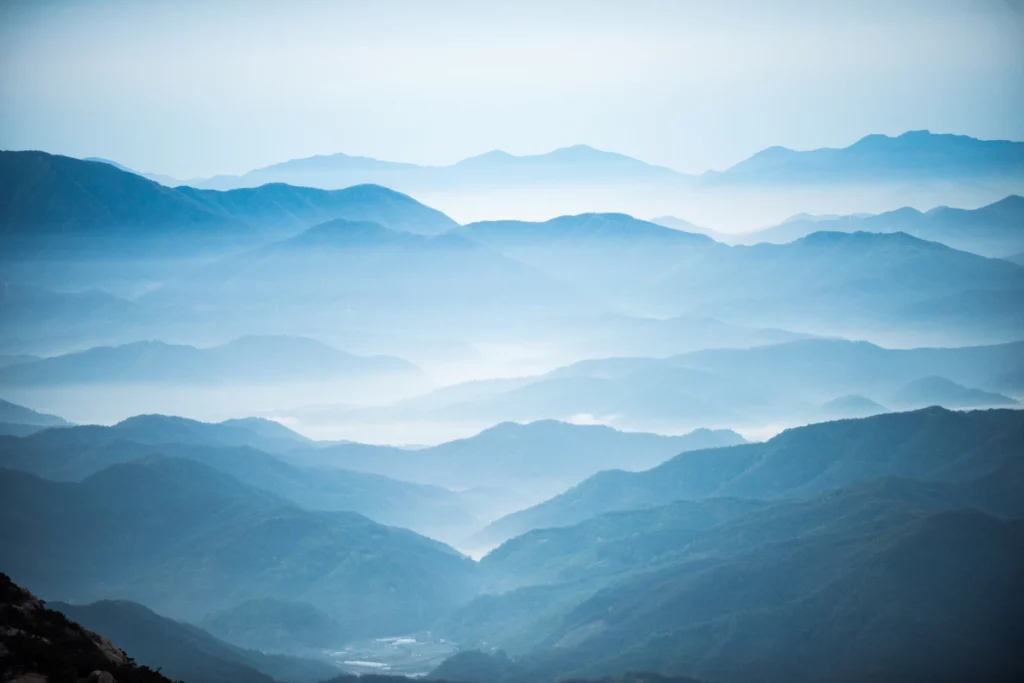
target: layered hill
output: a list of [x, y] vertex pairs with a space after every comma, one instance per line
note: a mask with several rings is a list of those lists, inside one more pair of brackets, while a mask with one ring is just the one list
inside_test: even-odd
[[405, 530], [381, 525], [353, 512], [309, 512], [200, 463], [187, 459], [156, 456], [109, 467], [77, 483], [49, 482], [21, 472], [5, 470], [0, 475], [0, 515], [6, 566], [12, 577], [53, 598], [83, 601], [114, 598], [138, 601], [173, 618], [191, 620], [259, 596], [319, 604], [354, 634], [383, 635], [419, 628], [469, 597], [473, 591], [474, 564], [448, 547]]

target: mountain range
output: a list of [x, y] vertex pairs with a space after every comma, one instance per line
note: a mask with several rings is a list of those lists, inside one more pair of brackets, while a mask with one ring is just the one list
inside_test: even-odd
[[299, 508], [277, 496], [249, 486], [202, 463], [182, 458], [156, 456], [110, 466], [76, 483], [45, 481], [27, 473], [5, 470], [0, 473], [0, 530], [9, 574], [51, 598], [83, 602], [112, 598], [134, 600], [175, 619], [194, 620], [253, 598], [267, 597], [316, 603], [354, 635], [385, 635], [422, 628], [433, 618], [472, 596], [474, 564], [447, 546], [402, 529], [380, 525], [356, 513], [311, 511]]
[[765, 499], [791, 498], [812, 495], [871, 478], [891, 476], [940, 481], [962, 481], [987, 476], [1011, 460], [1020, 444], [1024, 412], [999, 410], [958, 413], [935, 407], [913, 412], [886, 414], [862, 419], [822, 423], [788, 430], [766, 442], [686, 453], [644, 472], [604, 471], [557, 497], [494, 522], [481, 535], [491, 541], [508, 539], [531, 529], [570, 525], [605, 512], [669, 503], [675, 500], [726, 497]]
[[579, 145], [557, 149], [545, 154], [517, 156], [497, 149], [447, 166], [421, 166], [342, 154], [322, 155], [285, 161], [235, 176], [224, 175], [180, 182], [197, 187], [221, 190], [262, 185], [276, 182], [331, 189], [372, 182], [407, 191], [454, 185], [570, 185], [582, 183], [655, 182], [683, 185], [699, 180], [703, 183], [847, 182], [896, 176], [900, 179], [957, 179], [966, 177], [1007, 176], [1020, 180], [1024, 172], [1024, 143], [996, 140], [982, 140], [960, 135], [936, 134], [924, 130], [907, 132], [898, 136], [867, 135], [848, 147], [800, 151], [779, 147], [770, 147], [723, 171], [709, 171], [699, 176], [683, 174], [623, 155]]
[[83, 384], [118, 382], [168, 382], [201, 383], [291, 381], [420, 375], [421, 371], [414, 365], [399, 358], [384, 356], [362, 357], [340, 351], [313, 339], [281, 336], [248, 336], [223, 345], [205, 349], [151, 341], [134, 343], [113, 347], [103, 347], [11, 365], [0, 369], [0, 386]]
[[776, 226], [737, 236], [730, 236], [727, 241], [746, 244], [765, 243], [787, 243], [818, 231], [887, 233], [902, 232], [923, 239], [941, 243], [954, 248], [994, 258], [1010, 257], [1024, 250], [1024, 197], [1013, 195], [977, 209], [938, 207], [924, 212], [908, 207], [875, 215], [861, 215], [830, 217], [796, 217]]

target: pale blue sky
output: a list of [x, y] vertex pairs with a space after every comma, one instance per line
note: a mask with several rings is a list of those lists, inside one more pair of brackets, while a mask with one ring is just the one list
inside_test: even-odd
[[343, 152], [399, 161], [442, 164], [498, 147], [522, 155], [582, 142], [690, 172], [727, 166], [768, 145], [798, 147], [843, 146], [872, 131], [891, 134], [921, 128], [993, 138], [1024, 139], [1024, 22], [1019, 3], [1001, 1], [829, 2], [419, 2], [194, 2], [97, 0], [69, 1], [0, 2], [0, 148], [35, 148], [78, 156], [107, 156], [140, 170], [187, 177], [239, 172], [285, 159], [320, 153]]

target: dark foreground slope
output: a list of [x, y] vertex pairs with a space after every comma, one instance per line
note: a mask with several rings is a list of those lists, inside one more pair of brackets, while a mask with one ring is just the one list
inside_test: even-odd
[[163, 617], [136, 603], [121, 600], [109, 601], [105, 600], [86, 605], [71, 605], [64, 603], [51, 603], [52, 607], [89, 629], [101, 633], [131, 653], [136, 660], [173, 678], [191, 683], [271, 683], [276, 680], [310, 683], [331, 677], [337, 672], [332, 665], [314, 660], [278, 655], [269, 655], [232, 646], [212, 636], [202, 629]]
[[[112, 676], [117, 683], [170, 683], [166, 677], [144, 666], [137, 666], [129, 656], [104, 637], [86, 630], [60, 613], [46, 608], [43, 602], [13, 582], [5, 574], [0, 574], [0, 662], [0, 680], [40, 680], [52, 683], [76, 683], [81, 680], [111, 680], [105, 676]], [[101, 673], [93, 678], [95, 672]]]

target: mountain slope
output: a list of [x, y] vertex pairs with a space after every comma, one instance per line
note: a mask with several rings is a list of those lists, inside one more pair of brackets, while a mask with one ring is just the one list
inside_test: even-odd
[[529, 482], [531, 486], [541, 486], [545, 482], [573, 482], [601, 469], [616, 467], [644, 469], [683, 451], [742, 443], [742, 437], [728, 430], [698, 430], [688, 435], [668, 437], [654, 434], [621, 432], [604, 426], [576, 425], [549, 420], [527, 424], [502, 423], [471, 437], [411, 451], [396, 449], [367, 449], [357, 444], [326, 447], [302, 456], [313, 458], [317, 464], [359, 470], [451, 487], [496, 486], [512, 482]]
[[76, 427], [32, 435], [26, 438], [0, 437], [0, 467], [15, 469], [56, 481], [81, 481], [111, 466], [140, 460], [157, 454], [187, 459], [211, 467], [255, 488], [272, 493], [296, 505], [313, 510], [358, 512], [380, 523], [396, 525], [443, 538], [457, 538], [478, 524], [459, 496], [442, 488], [401, 481], [378, 475], [341, 469], [325, 471], [293, 465], [257, 449], [264, 445], [275, 446], [280, 441], [266, 439], [234, 425], [210, 424], [163, 416], [137, 416], [112, 427]]
[[720, 173], [707, 172], [701, 179], [708, 183], [816, 183], [900, 179], [955, 179], [1007, 176], [1019, 179], [1024, 175], [1024, 143], [999, 140], [982, 140], [960, 135], [934, 134], [927, 131], [910, 131], [898, 136], [868, 135], [846, 148], [826, 148], [808, 151], [796, 151], [781, 147], [768, 148]]
[[136, 603], [120, 600], [105, 600], [85, 605], [72, 605], [64, 603], [51, 603], [51, 607], [91, 630], [101, 633], [132, 653], [134, 659], [175, 679], [197, 683], [271, 683], [275, 680], [288, 680], [311, 683], [331, 676], [335, 671], [333, 666], [318, 661], [243, 650], [219, 640], [202, 629], [163, 617]]
[[966, 387], [939, 376], [930, 376], [914, 380], [898, 390], [893, 396], [894, 403], [904, 406], [915, 407], [934, 405], [963, 408], [970, 407], [987, 407], [1017, 404], [1015, 400], [1002, 394]]
[[89, 631], [69, 620], [58, 611], [46, 608], [43, 602], [16, 584], [6, 574], [0, 574], [0, 644], [3, 654], [0, 658], [0, 678], [6, 681], [53, 681], [59, 683], [86, 680], [97, 671], [100, 681], [112, 676], [114, 680], [123, 683], [169, 683], [169, 679], [145, 666], [137, 666], [127, 654], [104, 637]]
[[314, 225], [340, 218], [356, 222], [364, 221], [376, 223], [394, 230], [424, 234], [439, 234], [457, 228], [458, 224], [441, 212], [426, 206], [406, 195], [378, 185], [362, 184], [334, 191], [274, 183], [258, 187], [221, 192], [184, 187], [177, 188], [179, 192], [214, 211], [224, 213], [253, 226], [276, 233], [295, 233]]
[[193, 182], [198, 187], [226, 189], [284, 182], [295, 185], [328, 188], [338, 188], [367, 183], [375, 183], [408, 191], [417, 190], [456, 189], [474, 186], [507, 186], [574, 185], [590, 183], [627, 182], [653, 182], [675, 184], [687, 180], [685, 176], [663, 167], [653, 166], [623, 155], [599, 150], [585, 145], [575, 145], [543, 154], [519, 156], [496, 150], [463, 160], [448, 166], [421, 166], [342, 154], [322, 155], [287, 161], [251, 171], [240, 176], [218, 176]]
[[494, 522], [481, 533], [481, 539], [493, 542], [508, 539], [531, 529], [571, 525], [603, 513], [669, 503], [676, 500], [698, 500], [711, 497], [735, 497], [767, 500], [811, 495], [875, 477], [893, 476], [940, 481], [961, 481], [986, 475], [1024, 451], [1024, 413], [1007, 409], [963, 413], [931, 408], [914, 412], [886, 414], [862, 419], [825, 423], [788, 430], [766, 442], [686, 453], [644, 472], [603, 471], [557, 497]]
[[284, 381], [381, 376], [417, 375], [421, 372], [415, 365], [398, 358], [386, 356], [355, 356], [308, 338], [279, 336], [249, 336], [223, 345], [205, 349], [153, 341], [133, 343], [115, 347], [102, 347], [0, 368], [0, 385], [48, 385], [117, 382], [186, 382], [190, 383]]
[[699, 566], [674, 568], [626, 582], [596, 596], [568, 616], [561, 640], [568, 651], [551, 657], [581, 674], [612, 673], [632, 668], [638, 661], [662, 671], [733, 681], [762, 677], [768, 680], [819, 681], [823, 670], [835, 681], [965, 680], [1009, 681], [1024, 672], [1013, 615], [1023, 606], [1012, 588], [1024, 572], [1024, 526], [1019, 522], [1001, 522], [974, 511], [943, 512], [904, 524], [889, 525], [877, 534], [849, 538], [811, 537], [801, 543], [756, 551], [720, 566], [702, 570]]
[[385, 527], [355, 513], [305, 511], [199, 463], [179, 458], [154, 457], [108, 468], [78, 483], [55, 483], [5, 469], [0, 475], [0, 534], [11, 576], [54, 598], [85, 601], [116, 597], [141, 602], [173, 618], [193, 620], [252, 598], [265, 597], [316, 603], [356, 635], [382, 635], [416, 629], [468, 598], [473, 590], [473, 564], [448, 547], [405, 530]]
[[69, 426], [72, 424], [57, 416], [41, 413], [19, 405], [0, 399], [0, 423], [10, 423], [43, 427], [58, 427]]
[[954, 248], [990, 257], [1007, 257], [1019, 253], [1024, 247], [1024, 197], [1012, 195], [999, 201], [973, 210], [940, 206], [924, 213], [908, 207], [876, 215], [862, 216], [858, 215], [824, 219], [807, 219], [789, 220], [779, 225], [744, 235], [738, 239], [743, 243], [786, 243], [818, 231], [891, 233], [903, 232], [922, 239], [938, 242]]

